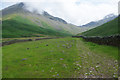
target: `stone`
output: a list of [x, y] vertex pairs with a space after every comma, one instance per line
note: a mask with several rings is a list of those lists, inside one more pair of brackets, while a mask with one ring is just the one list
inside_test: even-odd
[[65, 60], [62, 58], [60, 58], [60, 60]]
[[27, 48], [28, 51], [30, 48]]
[[27, 59], [27, 58], [23, 58], [22, 61], [28, 60]]
[[99, 66], [96, 66], [97, 69]]
[[55, 77], [55, 75], [52, 76]]
[[61, 45], [64, 47], [65, 47], [65, 45]]
[[59, 74], [56, 75], [59, 76]]
[[64, 50], [61, 52], [64, 53]]

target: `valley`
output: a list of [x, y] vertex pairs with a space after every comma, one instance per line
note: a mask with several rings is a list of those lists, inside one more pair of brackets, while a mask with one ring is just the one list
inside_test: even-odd
[[117, 16], [113, 14], [111, 14], [98, 21], [88, 23], [82, 26], [78, 26], [71, 23], [69, 23], [61, 18], [54, 16], [50, 14], [46, 11], [42, 11], [42, 13], [38, 13], [40, 12], [35, 10], [32, 11], [28, 10], [25, 3], [21, 2], [7, 7], [0, 11], [1, 14], [2, 12], [2, 19], [0, 23], [2, 23], [2, 31], [1, 29], [2, 34], [0, 34], [3, 38], [0, 38], [0, 48], [2, 52], [0, 55], [2, 59], [0, 62], [2, 62], [2, 72], [0, 72], [0, 76], [4, 78], [118, 78], [118, 69], [119, 65], [118, 62], [119, 56], [118, 52], [119, 52], [118, 46], [119, 46], [120, 35], [118, 31], [119, 16]]
[[89, 42], [85, 42], [84, 40], [77, 38], [73, 38], [68, 37], [68, 38], [53, 39], [45, 40], [33, 41], [29, 42], [17, 43], [5, 46], [2, 47], [3, 53], [3, 78], [47, 78], [45, 77], [54, 78], [103, 78], [107, 77], [111, 78], [113, 77], [117, 77], [118, 66], [117, 62], [118, 58], [118, 49], [115, 47], [109, 46], [99, 45]]

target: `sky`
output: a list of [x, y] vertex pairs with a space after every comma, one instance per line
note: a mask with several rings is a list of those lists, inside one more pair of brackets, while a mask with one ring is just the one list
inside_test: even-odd
[[117, 15], [118, 13], [118, 4], [119, 0], [3, 0], [2, 2], [2, 6], [0, 6], [0, 10], [1, 9], [5, 8], [16, 3], [23, 2], [25, 2], [29, 10], [37, 9], [41, 14], [42, 9], [43, 10], [44, 10], [48, 12], [50, 14], [56, 17], [57, 17], [61, 18], [65, 20], [69, 23], [74, 24], [79, 26], [82, 25], [86, 24], [92, 21], [96, 21], [101, 19], [105, 17], [105, 16], [109, 14], [113, 14]]

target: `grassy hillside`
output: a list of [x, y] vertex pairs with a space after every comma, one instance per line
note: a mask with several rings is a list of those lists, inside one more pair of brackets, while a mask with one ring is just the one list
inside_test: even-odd
[[[29, 37], [36, 36], [40, 36], [40, 34], [47, 35], [51, 35], [54, 36], [52, 35], [57, 36], [68, 36], [72, 34], [70, 34], [66, 32], [67, 33], [63, 32], [57, 31], [56, 30], [43, 28], [35, 24], [31, 21], [27, 19], [20, 16], [11, 16], [13, 17], [9, 17], [1, 22], [3, 23], [2, 26], [2, 32], [3, 38], [7, 38], [20, 37]], [[44, 22], [44, 26], [48, 27], [50, 26], [45, 25], [45, 24]]]
[[91, 78], [96, 78], [101, 77], [99, 78], [105, 77], [103, 78], [110, 77], [108, 78], [117, 77], [118, 69], [117, 61], [118, 57], [118, 49], [115, 47], [106, 46], [102, 45], [98, 45], [93, 43], [87, 42], [85, 42], [78, 38], [63, 38], [59, 39], [54, 39], [35, 41], [27, 42], [11, 44], [12, 45], [4, 46], [2, 47], [3, 55], [2, 59], [3, 63], [2, 69], [3, 73], [2, 72], [3, 78], [86, 78], [84, 77]]
[[77, 35], [91, 36], [108, 36], [118, 34], [118, 18], [117, 18], [113, 20], [100, 26], [87, 31], [80, 34]]
[[[25, 8], [26, 6], [26, 4], [25, 4], [21, 2], [22, 3], [18, 3], [13, 5], [6, 8], [1, 11], [0, 12], [2, 12], [2, 19], [4, 20], [13, 19], [13, 16], [15, 21], [16, 19], [16, 21], [31, 25], [30, 22], [34, 23], [34, 26], [36, 23], [36, 27], [37, 26], [47, 29], [54, 31], [55, 31], [56, 34], [55, 35], [59, 36], [63, 35], [63, 37], [65, 33], [67, 35], [71, 34], [75, 35], [86, 30], [86, 28], [81, 28], [76, 26], [72, 24], [66, 23], [64, 23], [65, 21], [60, 18], [55, 17], [51, 15], [52, 17], [53, 18], [48, 18], [47, 16], [43, 14], [39, 14], [38, 12], [31, 12]], [[23, 17], [23, 19], [20, 18]], [[58, 20], [53, 20], [56, 19]], [[62, 20], [62, 22], [60, 21]]]

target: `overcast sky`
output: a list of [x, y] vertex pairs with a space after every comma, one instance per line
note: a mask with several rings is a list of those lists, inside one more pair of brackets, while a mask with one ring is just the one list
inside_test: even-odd
[[112, 13], [117, 15], [118, 13], [118, 1], [120, 0], [3, 0], [2, 6], [0, 6], [0, 9], [2, 9], [9, 6], [19, 2], [27, 2], [27, 4], [29, 7], [29, 9], [34, 9], [34, 8], [38, 10], [40, 13], [42, 9], [43, 10], [44, 10], [51, 14], [51, 15], [62, 18], [63, 19], [70, 23], [77, 25], [82, 25], [92, 21], [95, 21], [101, 19], [105, 16]]

